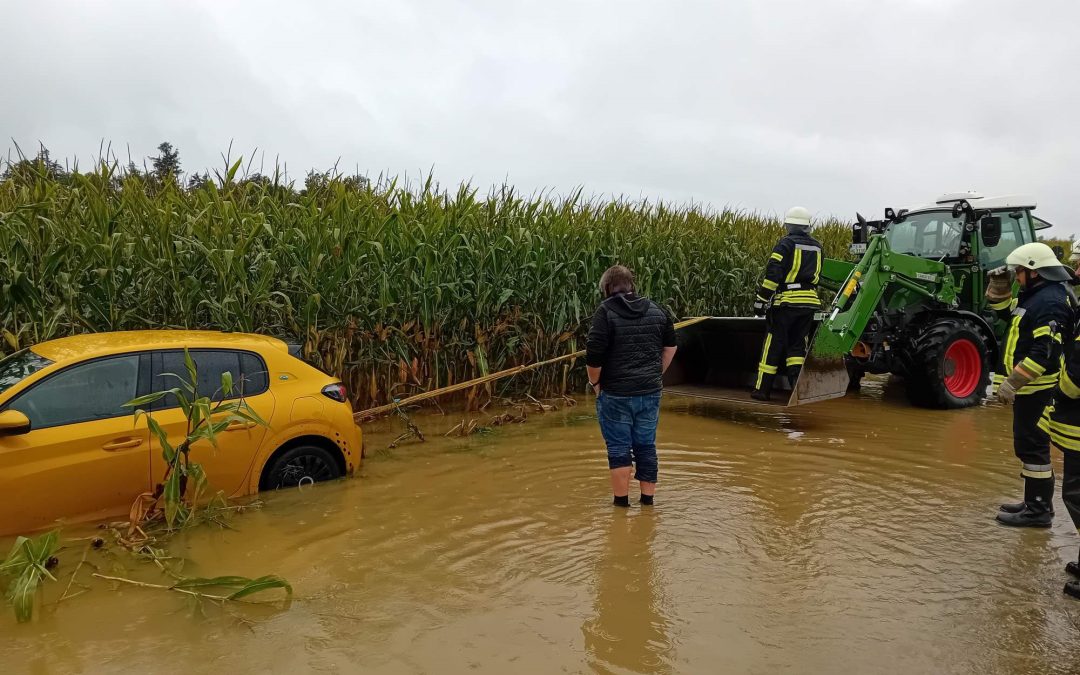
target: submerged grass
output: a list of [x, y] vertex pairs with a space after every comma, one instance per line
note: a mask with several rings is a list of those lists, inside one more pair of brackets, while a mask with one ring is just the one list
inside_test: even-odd
[[[562, 198], [523, 195], [504, 185], [482, 195], [467, 184], [448, 192], [430, 180], [418, 185], [323, 176], [299, 190], [274, 179], [238, 180], [237, 165], [190, 191], [171, 181], [155, 181], [103, 164], [93, 173], [22, 172], [0, 183], [0, 317], [5, 351], [71, 333], [159, 327], [253, 331], [304, 342], [310, 356], [344, 380], [359, 406], [377, 405], [411, 392], [441, 387], [580, 348], [598, 296], [597, 281], [609, 264], [622, 263], [636, 271], [640, 292], [667, 306], [677, 316], [747, 314], [768, 252], [783, 230], [777, 220], [749, 212], [589, 199], [578, 193]], [[522, 377], [520, 387], [543, 397], [565, 391], [583, 376], [568, 366]], [[850, 241], [847, 227], [834, 222], [815, 228], [830, 254], [840, 255]]]

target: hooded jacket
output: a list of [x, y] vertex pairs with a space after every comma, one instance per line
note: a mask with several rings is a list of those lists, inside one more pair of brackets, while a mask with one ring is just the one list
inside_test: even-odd
[[672, 319], [663, 309], [649, 299], [630, 293], [618, 293], [607, 299], [596, 310], [587, 339], [586, 362], [589, 367], [602, 367], [600, 381], [602, 391], [615, 396], [636, 396], [654, 393], [662, 389], [662, 357], [663, 347], [676, 347], [676, 335]]

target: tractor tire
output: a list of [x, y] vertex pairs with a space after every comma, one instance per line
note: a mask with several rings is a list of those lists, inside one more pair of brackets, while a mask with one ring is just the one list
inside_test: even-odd
[[946, 318], [929, 323], [914, 342], [914, 352], [911, 359], [912, 367], [906, 379], [906, 390], [909, 399], [915, 406], [942, 409], [964, 408], [976, 405], [982, 400], [989, 385], [991, 376], [990, 350], [985, 337], [973, 322], [964, 319]]

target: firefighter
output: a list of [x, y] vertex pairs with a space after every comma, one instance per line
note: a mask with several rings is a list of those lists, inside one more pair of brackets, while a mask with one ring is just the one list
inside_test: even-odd
[[[1063, 453], [1063, 472], [1061, 490], [1062, 499], [1075, 527], [1080, 531], [1080, 383], [1080, 322], [1080, 312], [1076, 312], [1064, 345], [1063, 365], [1052, 404], [1045, 409], [1039, 427], [1050, 435], [1051, 444]], [[1064, 593], [1080, 600], [1080, 581], [1073, 580], [1066, 583]], [[1066, 564], [1066, 572], [1076, 579], [1080, 579], [1080, 562], [1073, 561]]]
[[[1072, 277], [1046, 244], [1035, 242], [1018, 247], [1007, 257], [1005, 266], [990, 272], [986, 295], [991, 309], [999, 313], [1009, 323], [1003, 346], [1002, 374], [994, 376], [998, 384], [997, 397], [1001, 402], [1013, 405], [1013, 449], [1021, 464], [1021, 475], [1024, 479], [1024, 498], [1022, 502], [1001, 505], [996, 519], [1003, 524], [1021, 527], [1050, 527], [1054, 515], [1052, 501], [1055, 480], [1051, 463], [1049, 434], [1040, 425], [1044, 411], [1052, 402], [1060, 368], [1063, 334], [1071, 331], [1073, 308], [1067, 283]], [[1020, 292], [1017, 298], [1012, 297], [1013, 278], [1019, 282]]]
[[812, 327], [815, 312], [821, 307], [817, 292], [822, 260], [822, 248], [820, 243], [810, 235], [810, 212], [802, 207], [793, 207], [787, 211], [784, 221], [787, 233], [774, 247], [769, 259], [753, 306], [755, 316], [766, 316], [767, 333], [759, 362], [756, 384], [751, 396], [756, 400], [768, 401], [776, 376], [784, 369], [792, 388], [797, 380], [806, 356], [808, 337]]

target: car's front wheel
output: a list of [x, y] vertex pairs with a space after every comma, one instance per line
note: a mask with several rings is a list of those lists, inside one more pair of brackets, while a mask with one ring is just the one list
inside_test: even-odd
[[301, 445], [285, 451], [272, 460], [263, 474], [260, 484], [260, 490], [269, 490], [292, 487], [337, 479], [343, 475], [339, 464], [331, 453], [324, 448], [314, 445]]

